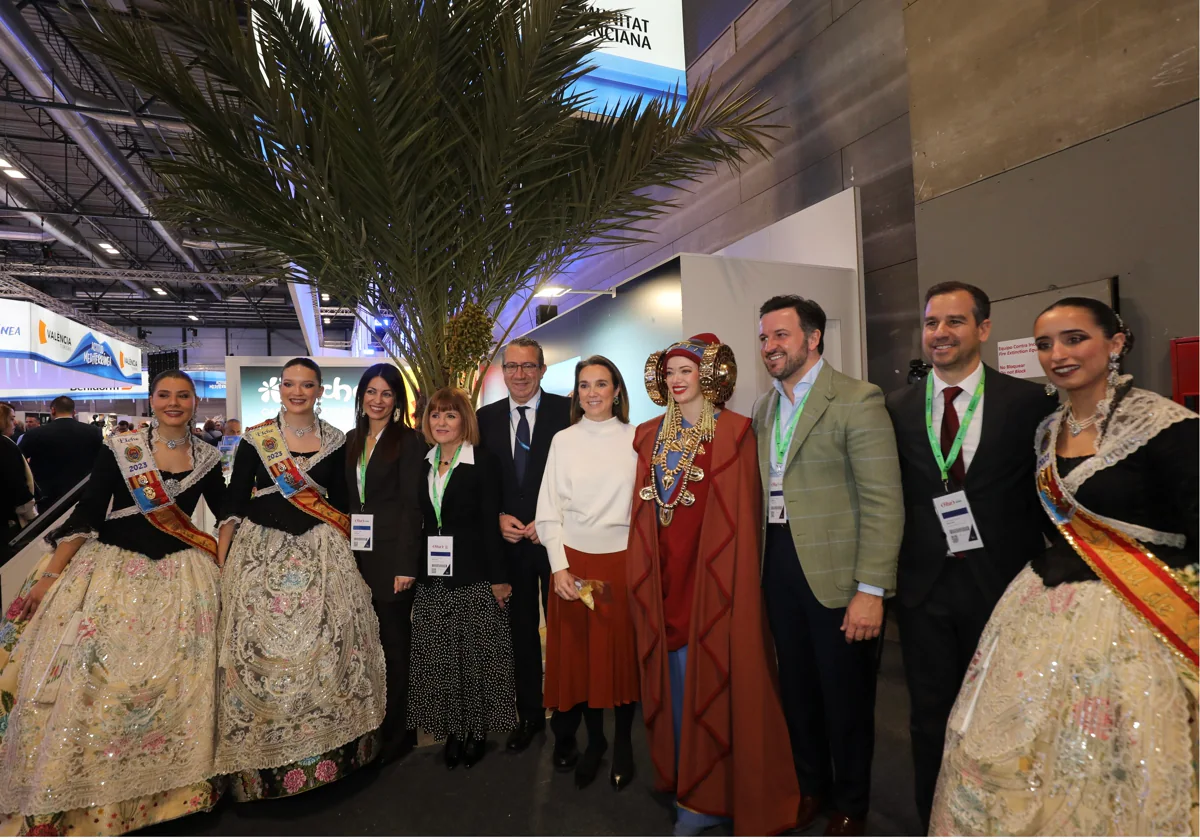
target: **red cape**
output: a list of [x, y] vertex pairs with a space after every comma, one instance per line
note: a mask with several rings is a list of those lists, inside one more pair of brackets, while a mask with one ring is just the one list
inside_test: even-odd
[[627, 564], [632, 614], [638, 650], [643, 711], [658, 789], [675, 792], [680, 804], [700, 813], [733, 818], [737, 835], [776, 834], [795, 826], [800, 798], [788, 733], [780, 700], [775, 653], [764, 610], [760, 576], [761, 485], [756, 444], [749, 419], [727, 410], [720, 413], [712, 446], [712, 466], [704, 481], [711, 482], [701, 536], [690, 626], [678, 778], [675, 773], [674, 740], [655, 502], [641, 500], [637, 492], [652, 480], [650, 464], [661, 416], [638, 426], [634, 443], [638, 458]]

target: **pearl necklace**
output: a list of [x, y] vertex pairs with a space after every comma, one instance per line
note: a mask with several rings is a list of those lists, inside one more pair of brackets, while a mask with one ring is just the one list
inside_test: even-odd
[[169, 450], [174, 450], [184, 445], [191, 437], [190, 431], [187, 436], [175, 439], [170, 439], [160, 435], [159, 440], [166, 445]]
[[303, 438], [303, 437], [316, 429], [319, 421], [314, 419], [313, 423], [308, 426], [301, 428], [294, 428], [286, 423], [282, 423], [286, 430], [290, 431], [299, 438]]
[[1100, 418], [1100, 411], [1095, 412], [1083, 421], [1077, 421], [1074, 416], [1072, 408], [1068, 407], [1067, 422], [1070, 434], [1075, 438], [1085, 430], [1095, 425]]

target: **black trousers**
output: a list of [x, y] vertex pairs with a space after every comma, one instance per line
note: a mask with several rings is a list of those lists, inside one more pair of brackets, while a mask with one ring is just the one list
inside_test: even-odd
[[508, 606], [511, 638], [513, 652], [517, 707], [521, 720], [544, 720], [542, 648], [539, 630], [541, 611], [548, 611], [548, 597], [550, 589], [550, 567], [545, 551], [535, 546], [522, 543], [509, 553], [512, 596]]
[[373, 606], [379, 621], [381, 643], [385, 659], [387, 690], [385, 717], [380, 733], [384, 760], [399, 750], [408, 734], [406, 723], [408, 698], [410, 654], [412, 631], [411, 616], [416, 589], [408, 589], [393, 601], [373, 600]]
[[942, 757], [947, 722], [983, 630], [998, 599], [984, 595], [967, 565], [975, 559], [949, 558], [926, 598], [918, 605], [899, 605], [898, 618], [905, 672], [910, 698], [910, 731], [913, 754], [915, 787], [918, 813], [927, 832]]
[[782, 698], [801, 793], [825, 799], [836, 810], [852, 818], [865, 819], [869, 806], [871, 768], [874, 743], [874, 711], [876, 684], [876, 656], [878, 640], [848, 644], [841, 627], [846, 609], [825, 607], [815, 598], [801, 566], [787, 525], [767, 525], [763, 581], [768, 618], [776, 646]]

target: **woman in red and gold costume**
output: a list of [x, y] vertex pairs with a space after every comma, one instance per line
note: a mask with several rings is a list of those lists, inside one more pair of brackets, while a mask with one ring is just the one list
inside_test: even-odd
[[638, 462], [627, 565], [641, 676], [643, 712], [658, 789], [675, 792], [677, 806], [676, 835], [693, 835], [731, 819], [738, 834], [763, 836], [794, 827], [800, 798], [779, 693], [773, 646], [764, 612], [760, 579], [760, 531], [762, 494], [755, 437], [749, 418], [722, 408], [737, 380], [733, 352], [714, 335], [700, 334], [651, 355], [646, 366], [646, 387], [654, 403], [668, 407], [664, 415], [639, 425], [634, 436]]

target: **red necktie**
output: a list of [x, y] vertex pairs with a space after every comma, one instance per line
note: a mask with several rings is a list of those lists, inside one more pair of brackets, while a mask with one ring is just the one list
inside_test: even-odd
[[[944, 403], [944, 411], [941, 423], [940, 440], [943, 458], [948, 458], [956, 436], [960, 427], [960, 422], [958, 414], [954, 405], [954, 401], [963, 391], [962, 387], [952, 386], [947, 388], [943, 391]], [[951, 482], [958, 488], [963, 487], [965, 476], [964, 456], [961, 447], [957, 459], [950, 465], [949, 474]]]

